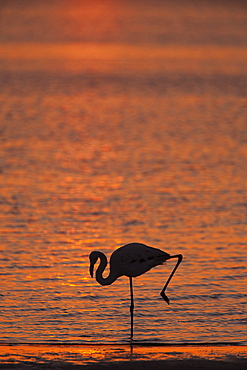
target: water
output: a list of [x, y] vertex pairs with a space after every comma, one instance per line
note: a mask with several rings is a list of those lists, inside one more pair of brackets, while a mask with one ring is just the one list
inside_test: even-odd
[[247, 180], [246, 74], [247, 70], [246, 33], [246, 2], [140, 1], [38, 1], [1, 1], [1, 73], [0, 118], [1, 124], [1, 190], [0, 339], [2, 343], [125, 343], [129, 336], [129, 280], [123, 276], [110, 286], [103, 287], [90, 277], [88, 255], [93, 250], [100, 250], [109, 256], [119, 246], [136, 241], [160, 248], [171, 254], [183, 253], [184, 258], [167, 291], [171, 303], [169, 307], [158, 295], [175, 263], [171, 261], [134, 280], [135, 306], [135, 339], [142, 342], [173, 343], [231, 342], [246, 343], [247, 318], [246, 314]]

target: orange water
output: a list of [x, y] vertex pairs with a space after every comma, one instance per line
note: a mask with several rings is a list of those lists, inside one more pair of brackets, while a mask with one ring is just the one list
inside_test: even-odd
[[[184, 345], [136, 345], [132, 346], [124, 344], [114, 344], [106, 345], [92, 344], [72, 345], [60, 344], [56, 345], [38, 344], [10, 344], [0, 344], [0, 359], [1, 363], [10, 364], [23, 364], [31, 366], [36, 363], [49, 365], [47, 366], [60, 366], [66, 364], [70, 365], [74, 364], [81, 365], [85, 365], [99, 363], [110, 366], [114, 362], [123, 362], [124, 363], [155, 360], [165, 360], [164, 365], [169, 365], [169, 361], [179, 360], [186, 369], [193, 363], [189, 363], [185, 360], [195, 360], [194, 365], [196, 364], [198, 368], [205, 366], [205, 360], [229, 361], [235, 368], [241, 366], [246, 361], [247, 349], [246, 345]], [[211, 366], [216, 364], [211, 362]], [[134, 365], [138, 366], [136, 362]], [[198, 362], [195, 361], [202, 360]]]
[[89, 275], [88, 255], [93, 250], [101, 250], [109, 256], [119, 246], [136, 241], [160, 248], [171, 254], [183, 253], [184, 259], [167, 291], [171, 303], [168, 307], [159, 294], [173, 266], [172, 261], [135, 279], [135, 337], [138, 341], [175, 343], [246, 341], [246, 299], [247, 199], [246, 195], [247, 173], [246, 77], [247, 67], [246, 36], [246, 2], [210, 2], [175, 1], [170, 4], [162, 1], [48, 1], [36, 2], [26, 1], [1, 2], [0, 62], [1, 70], [0, 120], [1, 184], [0, 302], [1, 310], [0, 330], [1, 342], [125, 342], [129, 336], [129, 290], [127, 277], [120, 278], [112, 286], [101, 287]]

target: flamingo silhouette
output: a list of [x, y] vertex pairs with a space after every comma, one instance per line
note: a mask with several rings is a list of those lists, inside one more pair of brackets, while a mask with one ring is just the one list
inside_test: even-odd
[[130, 304], [131, 324], [131, 332], [130, 339], [133, 340], [133, 316], [134, 308], [133, 285], [132, 278], [141, 275], [158, 265], [162, 265], [167, 260], [173, 258], [178, 258], [177, 264], [175, 266], [160, 294], [165, 301], [169, 304], [169, 299], [165, 293], [165, 291], [171, 279], [182, 260], [183, 256], [180, 254], [172, 256], [165, 252], [159, 249], [147, 246], [147, 245], [139, 243], [131, 243], [121, 247], [113, 252], [110, 258], [110, 272], [108, 277], [104, 278], [102, 275], [107, 265], [107, 258], [102, 252], [96, 251], [91, 252], [89, 257], [90, 261], [90, 275], [93, 277], [94, 266], [99, 257], [100, 263], [96, 271], [96, 281], [102, 285], [110, 285], [119, 277], [124, 275], [129, 277], [130, 284], [131, 306]]

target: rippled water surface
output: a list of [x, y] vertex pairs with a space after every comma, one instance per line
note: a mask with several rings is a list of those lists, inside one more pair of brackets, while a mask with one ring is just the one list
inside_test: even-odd
[[247, 70], [246, 27], [247, 8], [245, 1], [172, 1], [39, 1], [1, 1], [0, 9], [1, 21], [0, 44], [1, 48], [0, 138], [1, 234], [0, 251], [0, 342], [125, 342], [129, 336], [129, 292], [128, 279], [122, 276], [111, 286], [100, 286], [89, 275], [89, 252], [99, 249], [108, 256], [119, 246], [135, 241], [159, 248], [171, 254], [182, 253], [185, 257], [167, 291], [171, 304], [167, 305], [158, 295], [175, 263], [169, 261], [134, 280], [135, 305], [135, 340], [170, 343], [199, 342], [246, 342], [247, 329], [246, 257], [247, 241], [247, 175], [246, 74]]

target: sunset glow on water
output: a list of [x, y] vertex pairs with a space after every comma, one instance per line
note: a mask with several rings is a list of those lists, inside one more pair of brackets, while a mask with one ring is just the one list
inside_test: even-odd
[[134, 280], [135, 307], [134, 338], [142, 342], [175, 343], [229, 342], [246, 343], [247, 318], [246, 314], [247, 176], [246, 74], [247, 70], [246, 28], [245, 24], [247, 9], [244, 2], [203, 2], [203, 12], [196, 2], [128, 1], [55, 1], [33, 2], [3, 1], [1, 6], [0, 59], [0, 142], [1, 163], [0, 168], [0, 276], [0, 343], [109, 343], [124, 343], [129, 339], [129, 278], [121, 277], [111, 286], [100, 286], [89, 274], [89, 253], [98, 249], [109, 257], [116, 248], [131, 242], [140, 242], [161, 249], [170, 254], [183, 254], [184, 259], [169, 286], [167, 294], [171, 302], [168, 307], [159, 294], [176, 262], [171, 260]]

